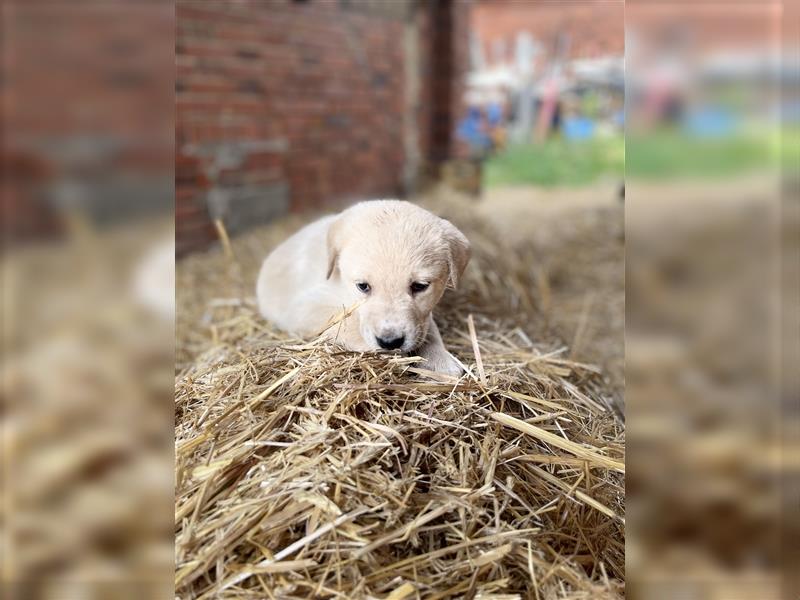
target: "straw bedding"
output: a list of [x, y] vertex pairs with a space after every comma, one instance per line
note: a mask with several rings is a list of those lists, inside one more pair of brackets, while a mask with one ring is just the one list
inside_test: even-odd
[[255, 311], [252, 281], [266, 250], [298, 226], [296, 221], [265, 228], [234, 240], [230, 248], [187, 258], [178, 267], [178, 372], [176, 380], [176, 585], [179, 598], [543, 598], [616, 598], [624, 595], [624, 426], [608, 406], [608, 382], [598, 368], [568, 360], [568, 351], [538, 318], [535, 277], [524, 246], [506, 248], [490, 228], [454, 204], [435, 207], [458, 225], [472, 241], [474, 257], [459, 292], [449, 292], [436, 315], [449, 348], [469, 371], [460, 379], [433, 374], [415, 357], [352, 353], [323, 342], [290, 339], [270, 327]]

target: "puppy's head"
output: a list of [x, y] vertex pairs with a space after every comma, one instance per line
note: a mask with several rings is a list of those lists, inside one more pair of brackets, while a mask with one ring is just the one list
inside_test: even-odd
[[360, 203], [343, 212], [332, 224], [328, 233], [328, 279], [337, 278], [351, 304], [362, 301], [354, 316], [358, 319], [360, 333], [367, 348], [410, 352], [419, 347], [428, 335], [429, 316], [447, 287], [456, 287], [470, 257], [470, 245], [464, 235], [450, 223], [411, 203], [387, 200]]

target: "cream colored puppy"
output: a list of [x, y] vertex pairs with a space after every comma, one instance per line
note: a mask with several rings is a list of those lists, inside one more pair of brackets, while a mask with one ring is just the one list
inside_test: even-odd
[[347, 348], [356, 351], [386, 350], [417, 354], [426, 359], [426, 368], [458, 376], [463, 370], [445, 348], [431, 312], [447, 287], [456, 287], [470, 257], [470, 245], [464, 235], [450, 223], [411, 203], [393, 200], [375, 200], [357, 204], [339, 214], [323, 218], [306, 226], [275, 249], [264, 261], [257, 282], [258, 305], [262, 314], [281, 329], [305, 337], [316, 335], [347, 308], [358, 306], [342, 323], [329, 329], [329, 335]]

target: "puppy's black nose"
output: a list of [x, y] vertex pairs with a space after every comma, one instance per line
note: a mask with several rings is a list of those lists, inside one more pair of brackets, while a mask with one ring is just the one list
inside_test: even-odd
[[399, 348], [403, 345], [405, 339], [404, 336], [393, 338], [386, 338], [376, 337], [377, 342], [381, 348], [389, 350], [393, 350]]

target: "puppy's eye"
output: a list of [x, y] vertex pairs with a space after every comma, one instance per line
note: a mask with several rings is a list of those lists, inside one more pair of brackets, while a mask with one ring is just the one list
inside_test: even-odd
[[369, 292], [371, 288], [369, 284], [365, 282], [359, 282], [355, 284], [357, 285], [356, 286], [359, 290], [360, 291], [364, 293], [368, 293]]
[[425, 291], [429, 287], [429, 283], [417, 282], [413, 282], [411, 285], [411, 292], [414, 294], [419, 293]]

